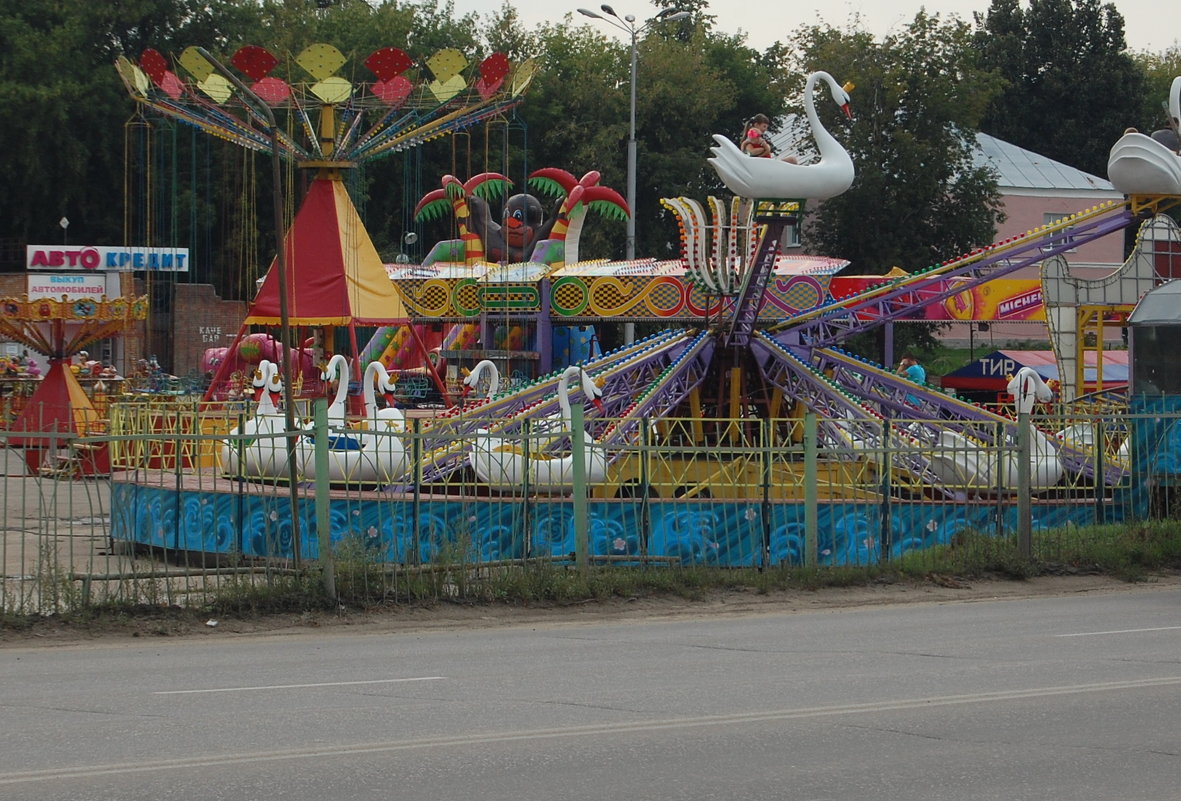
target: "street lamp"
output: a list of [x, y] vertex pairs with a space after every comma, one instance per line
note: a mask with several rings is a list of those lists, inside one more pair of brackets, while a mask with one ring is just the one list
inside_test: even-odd
[[[627, 201], [630, 211], [626, 224], [626, 257], [629, 261], [635, 258], [636, 173], [637, 148], [636, 141], [637, 40], [639, 35], [654, 25], [685, 19], [691, 15], [689, 11], [670, 9], [662, 10], [652, 19], [640, 25], [636, 25], [636, 16], [628, 14], [621, 19], [610, 5], [604, 4], [599, 7], [606, 16], [584, 8], [577, 9], [580, 14], [595, 19], [602, 20], [630, 35], [630, 97], [629, 134], [627, 150]], [[625, 324], [625, 340], [629, 345], [634, 339], [634, 324]]]

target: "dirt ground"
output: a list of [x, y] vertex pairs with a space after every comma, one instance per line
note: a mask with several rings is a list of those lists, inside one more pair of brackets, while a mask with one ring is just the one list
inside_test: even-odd
[[1003, 599], [1022, 599], [1080, 594], [1157, 591], [1181, 588], [1181, 572], [1173, 572], [1132, 583], [1101, 575], [1044, 576], [1022, 581], [1000, 580], [966, 580], [935, 576], [919, 582], [876, 583], [871, 586], [780, 591], [769, 593], [735, 590], [712, 593], [699, 599], [660, 597], [623, 598], [572, 604], [495, 605], [469, 605], [445, 602], [361, 612], [351, 610], [214, 619], [180, 608], [144, 609], [133, 615], [79, 622], [45, 619], [30, 625], [0, 628], [0, 646], [64, 646], [82, 644], [112, 644], [144, 637], [233, 638], [267, 635], [296, 636], [307, 633], [390, 634], [510, 626], [562, 626], [604, 622], [643, 621], [811, 612], [891, 604], [929, 603], [965, 603]]

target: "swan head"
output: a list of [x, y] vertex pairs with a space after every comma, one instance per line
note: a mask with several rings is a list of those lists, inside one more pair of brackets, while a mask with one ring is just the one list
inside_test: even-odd
[[584, 370], [581, 374], [581, 382], [583, 394], [598, 410], [601, 414], [605, 412], [605, 407], [602, 400], [603, 392], [601, 387], [598, 382], [590, 377]]
[[265, 381], [267, 391], [276, 394], [281, 393], [283, 388], [282, 378], [279, 373], [278, 365], [272, 363], [268, 363], [268, 369], [264, 371]]
[[493, 361], [485, 359], [477, 363], [470, 371], [466, 371], [466, 374], [462, 382], [464, 386], [463, 394], [466, 398], [477, 386], [478, 382], [482, 379], [484, 373], [488, 372], [490, 376], [486, 397], [490, 398], [499, 393], [500, 376], [499, 369]]
[[1012, 395], [1020, 411], [1029, 411], [1032, 407], [1034, 401], [1045, 403], [1050, 402], [1053, 398], [1053, 391], [1035, 370], [1029, 367], [1022, 367], [1009, 381], [1006, 388], [1010, 395]]
[[258, 365], [253, 372], [251, 381], [251, 385], [254, 390], [259, 391], [265, 388], [269, 380], [268, 374], [270, 362], [263, 360]]
[[848, 82], [843, 86], [837, 84], [834, 79], [830, 84], [830, 91], [832, 99], [841, 109], [847, 118], [851, 120], [853, 117], [850, 105], [851, 100], [849, 94], [853, 87], [852, 83]]
[[1181, 76], [1178, 76], [1173, 79], [1170, 89], [1169, 99], [1168, 103], [1170, 116], [1174, 126], [1181, 125]]
[[320, 380], [326, 382], [338, 381], [347, 370], [347, 361], [343, 355], [335, 354], [321, 369]]

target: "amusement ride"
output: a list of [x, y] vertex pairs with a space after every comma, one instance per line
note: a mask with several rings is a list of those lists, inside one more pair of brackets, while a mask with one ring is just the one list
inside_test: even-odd
[[[1118, 291], [1098, 287], [1136, 287], [1150, 255], [1140, 243], [1114, 281], [1093, 284], [1070, 278], [1061, 253], [1146, 220], [1154, 240], [1178, 241], [1176, 224], [1159, 214], [1181, 201], [1181, 185], [1167, 183], [1177, 164], [1128, 133], [1112, 148], [1111, 181], [1127, 196], [914, 273], [884, 278], [852, 296], [829, 297], [822, 281], [847, 264], [839, 259], [786, 255], [782, 248], [808, 204], [840, 195], [854, 182], [854, 161], [819, 119], [814, 94], [822, 85], [841, 112], [851, 116], [849, 89], [824, 71], [807, 76], [803, 102], [819, 158], [806, 164], [744, 156], [729, 138], [716, 135], [710, 163], [734, 199], [665, 198], [681, 235], [679, 260], [579, 261], [578, 237], [588, 213], [631, 214], [627, 204], [592, 171], [580, 178], [548, 167], [530, 175], [530, 187], [560, 201], [550, 217], [528, 193], [508, 197], [497, 223], [489, 205], [509, 194], [505, 175], [448, 176], [418, 204], [420, 218], [453, 215], [459, 237], [436, 245], [422, 264], [382, 265], [339, 178], [343, 169], [487, 119], [518, 103], [534, 69], [493, 55], [472, 70], [460, 54], [444, 50], [416, 69], [404, 52], [386, 47], [364, 61], [377, 80], [359, 85], [337, 76], [344, 58], [334, 47], [316, 44], [295, 58], [312, 80], [298, 85], [270, 76], [277, 60], [261, 47], [242, 47], [229, 61], [252, 81], [252, 94], [299, 119], [308, 144], [270, 130], [255, 107], [191, 47], [172, 64], [154, 50], [117, 64], [130, 93], [142, 105], [258, 151], [274, 148], [317, 174], [284, 240], [290, 321], [302, 327], [345, 327], [352, 357], [327, 353], [328, 334], [279, 350], [281, 360], [309, 346], [336, 392], [329, 408], [331, 484], [363, 486], [391, 498], [451, 491], [457, 476], [469, 476], [488, 496], [564, 496], [585, 485], [595, 498], [624, 498], [641, 486], [645, 497], [709, 498], [713, 478], [734, 465], [661, 477], [647, 474], [637, 446], [715, 452], [763, 430], [769, 449], [799, 444], [806, 415], [833, 470], [819, 481], [828, 500], [845, 498], [841, 468], [901, 443], [888, 464], [874, 464], [884, 494], [943, 503], [1014, 492], [1020, 472], [1030, 471], [1035, 492], [1051, 491], [1066, 473], [1109, 487], [1127, 475], [1127, 460], [1097, 457], [1094, 440], [1035, 430], [1024, 457], [977, 457], [972, 452], [1016, 444], [1034, 403], [1047, 398], [1044, 386], [1023, 371], [1010, 384], [1018, 412], [1012, 417], [925, 387], [843, 349], [850, 337], [912, 316], [916, 307], [940, 303], [1033, 264], [1063, 274], [1072, 291], [1046, 290], [1069, 315], [1087, 293]], [[216, 470], [238, 479], [281, 480], [274, 437], [256, 437], [235, 457], [233, 438], [275, 427], [275, 365], [268, 363], [253, 380], [262, 395], [251, 420], [226, 443]], [[604, 319], [664, 322], [663, 331], [600, 355], [591, 326]], [[444, 408], [415, 419], [377, 403], [417, 379], [433, 385]], [[280, 320], [279, 272], [273, 265], [251, 305], [238, 339], [253, 326], [275, 326]], [[770, 467], [768, 499], [791, 500], [803, 465], [786, 460]], [[299, 480], [316, 480], [311, 436], [298, 432]], [[1064, 363], [1077, 364], [1082, 341], [1059, 323], [1057, 341]], [[533, 368], [505, 383], [509, 361], [529, 354]], [[361, 383], [365, 413], [349, 406], [349, 380]], [[1064, 369], [1062, 397], [1072, 400], [1082, 383]], [[376, 325], [379, 333], [362, 347], [355, 330]], [[227, 375], [218, 373], [208, 397], [222, 397]], [[474, 391], [486, 371], [494, 377], [486, 394]], [[423, 322], [444, 333], [430, 340]], [[1121, 294], [1107, 304], [1135, 303]]]

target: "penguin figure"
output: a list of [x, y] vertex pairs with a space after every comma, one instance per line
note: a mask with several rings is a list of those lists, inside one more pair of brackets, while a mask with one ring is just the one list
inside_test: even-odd
[[540, 201], [532, 195], [521, 193], [509, 197], [505, 204], [501, 224], [492, 221], [490, 208], [483, 199], [475, 195], [469, 197], [468, 202], [472, 209], [472, 227], [484, 243], [486, 256], [489, 261], [514, 263], [528, 260], [536, 243], [548, 237], [558, 217], [557, 212], [547, 219]]

